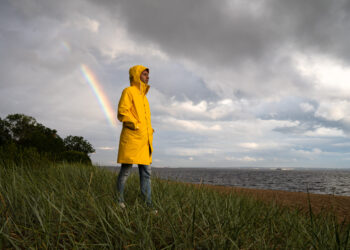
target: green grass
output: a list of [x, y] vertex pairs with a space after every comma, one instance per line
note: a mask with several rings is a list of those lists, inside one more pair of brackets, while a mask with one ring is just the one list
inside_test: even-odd
[[350, 225], [338, 224], [334, 216], [327, 214], [308, 216], [298, 211], [279, 207], [273, 204], [266, 204], [239, 194], [222, 194], [205, 187], [200, 187], [156, 179], [152, 179], [153, 202], [159, 211], [158, 215], [153, 215], [144, 205], [139, 195], [138, 176], [134, 174], [129, 178], [125, 192], [127, 209], [121, 209], [116, 205], [115, 183], [117, 175], [101, 168], [76, 164], [47, 165], [39, 167], [17, 166], [8, 163], [0, 166], [0, 249], [12, 248], [23, 249], [57, 249], [109, 249], [113, 248], [120, 249], [350, 249]]

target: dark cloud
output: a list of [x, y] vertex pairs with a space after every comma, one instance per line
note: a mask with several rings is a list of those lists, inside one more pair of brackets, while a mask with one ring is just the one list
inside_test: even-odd
[[[193, 63], [197, 66], [189, 69], [193, 73], [198, 67], [202, 70], [195, 77], [200, 78], [205, 86], [210, 90], [209, 96], [216, 95], [226, 98], [232, 98], [269, 99], [277, 96], [302, 95], [314, 91], [313, 86], [300, 76], [300, 72], [296, 71], [294, 57], [296, 52], [304, 54], [313, 53], [320, 53], [334, 57], [345, 62], [350, 59], [348, 46], [350, 22], [348, 5], [347, 1], [308, 0], [304, 1], [272, 0], [248, 2], [244, 1], [224, 1], [218, 2], [207, 0], [202, 1], [194, 0], [167, 1], [157, 0], [140, 1], [134, 0], [123, 0], [118, 2], [107, 0], [99, 1], [99, 8], [105, 9], [109, 15], [126, 28], [129, 36], [140, 44], [152, 44], [167, 54], [171, 60], [178, 61], [185, 60]], [[187, 77], [184, 84], [171, 85], [165, 93], [189, 90], [191, 85], [199, 81], [190, 81]], [[208, 94], [204, 93], [197, 98], [191, 97], [194, 101], [207, 98]], [[216, 72], [215, 76], [210, 72]]]
[[334, 1], [320, 0], [321, 1], [309, 0], [279, 1], [275, 0], [271, 6], [275, 17], [279, 17], [281, 27], [287, 28], [284, 33], [286, 38], [293, 43], [306, 49], [314, 49], [320, 52], [328, 54], [335, 54], [339, 57], [349, 61], [349, 52], [343, 53], [348, 50], [348, 46], [345, 45], [349, 37], [347, 30], [350, 28], [350, 24], [349, 7], [348, 9], [349, 2], [345, 0], [338, 0]]
[[348, 50], [347, 41], [350, 25], [348, 1], [342, 0], [333, 1], [321, 0], [295, 0], [291, 1], [283, 0], [256, 1], [252, 2], [240, 1], [224, 1], [218, 2], [207, 0], [203, 1], [193, 0], [170, 1], [154, 0], [145, 1], [129, 0], [124, 0], [117, 3], [113, 1], [103, 1], [105, 7], [110, 8], [115, 12], [118, 8], [120, 17], [130, 33], [137, 40], [155, 43], [173, 56], [189, 58], [199, 63], [220, 67], [227, 63], [233, 63], [238, 65], [243, 61], [268, 61], [288, 46], [294, 46], [322, 51], [324, 53], [343, 53], [338, 55], [347, 60]]
[[[276, 34], [271, 28], [263, 23], [264, 17], [255, 17], [248, 12], [243, 12], [239, 9], [233, 9], [230, 12], [226, 11], [227, 3], [219, 4], [210, 0], [202, 1], [141, 1], [132, 0], [130, 1], [122, 1], [117, 5], [120, 11], [120, 17], [125, 24], [128, 31], [136, 40], [155, 43], [162, 49], [173, 56], [189, 58], [215, 67], [216, 63], [237, 62], [248, 59], [255, 60], [267, 53], [268, 48], [273, 46]], [[106, 6], [115, 5], [113, 1], [105, 1]]]

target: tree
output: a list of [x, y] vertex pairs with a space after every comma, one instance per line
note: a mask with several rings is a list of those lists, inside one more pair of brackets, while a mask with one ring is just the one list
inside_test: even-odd
[[35, 119], [35, 118], [21, 114], [11, 114], [13, 115], [8, 115], [5, 120], [6, 124], [7, 125], [13, 139], [18, 142], [26, 138], [30, 135], [37, 123]]
[[11, 134], [10, 133], [10, 129], [9, 131], [8, 126], [6, 122], [0, 118], [0, 146], [6, 145], [10, 143], [12, 140]]
[[5, 122], [8, 129], [12, 138], [17, 145], [24, 147], [33, 147], [37, 149], [39, 153], [42, 152], [47, 152], [55, 154], [58, 154], [64, 151], [64, 145], [63, 141], [61, 137], [57, 135], [57, 131], [46, 127], [36, 121], [33, 117], [22, 114], [14, 114], [6, 116]]
[[95, 151], [95, 150], [91, 144], [82, 137], [80, 136], [75, 136], [69, 135], [62, 141], [64, 141], [64, 145], [67, 151], [76, 151], [84, 153], [87, 155], [90, 153], [96, 152]]
[[[48, 128], [37, 122], [35, 118], [22, 114], [12, 114], [7, 116], [3, 121], [0, 117], [0, 153], [3, 152], [2, 157], [14, 159], [17, 154], [20, 155], [24, 152], [36, 152], [40, 157], [45, 156], [48, 160], [59, 161], [63, 160], [71, 162], [77, 161], [91, 164], [91, 160], [87, 154], [95, 152], [95, 150], [90, 143], [80, 136], [67, 136], [64, 140], [58, 135], [56, 130]], [[10, 157], [12, 154], [14, 157]]]
[[82, 152], [74, 151], [67, 151], [63, 153], [62, 154], [62, 160], [70, 163], [75, 162], [79, 162], [83, 164], [87, 164], [90, 165], [92, 164], [91, 160], [88, 155]]

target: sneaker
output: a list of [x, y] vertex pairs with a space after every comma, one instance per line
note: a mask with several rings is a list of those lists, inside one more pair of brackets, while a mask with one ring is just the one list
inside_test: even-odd
[[118, 205], [119, 203], [119, 207], [123, 209], [127, 207], [126, 206], [124, 202], [119, 202]]
[[158, 215], [158, 210], [154, 209], [152, 211], [151, 209], [151, 214], [154, 215]]

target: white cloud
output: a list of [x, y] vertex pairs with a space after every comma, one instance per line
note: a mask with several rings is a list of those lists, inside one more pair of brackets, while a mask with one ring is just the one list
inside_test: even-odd
[[345, 119], [345, 120], [350, 121], [350, 102], [349, 102], [345, 100], [336, 100], [334, 101], [321, 101], [318, 108], [315, 113], [316, 118], [317, 117], [321, 117], [327, 120], [333, 121], [337, 121]]
[[81, 19], [77, 19], [75, 22], [76, 26], [81, 28], [86, 29], [94, 33], [98, 33], [100, 25], [100, 23], [96, 20], [88, 17], [82, 16]]
[[259, 147], [260, 146], [256, 143], [252, 142], [248, 143], [241, 143], [237, 145], [243, 148], [251, 149], [255, 149]]
[[194, 105], [192, 101], [188, 101], [182, 102], [174, 101], [171, 103], [171, 107], [182, 112], [189, 112], [200, 113], [204, 113], [204, 115], [207, 111], [207, 103], [206, 101], [202, 101], [200, 102], [196, 105]]
[[267, 141], [259, 143], [251, 142], [238, 143], [238, 147], [248, 150], [252, 151], [263, 150], [273, 150], [282, 149], [290, 146], [291, 145], [285, 142], [265, 142]]
[[300, 103], [300, 105], [299, 105], [301, 109], [305, 112], [311, 112], [315, 110], [315, 107], [309, 103]]
[[167, 149], [168, 154], [180, 156], [187, 156], [191, 158], [191, 157], [193, 158], [195, 156], [206, 156], [215, 154], [219, 151], [215, 148], [198, 148], [200, 147], [194, 148], [176, 147], [172, 148], [171, 147], [168, 151]]
[[333, 143], [332, 146], [337, 147], [346, 147], [350, 148], [350, 142], [343, 142], [341, 143]]
[[249, 162], [253, 162], [262, 161], [265, 159], [263, 158], [258, 158], [247, 156], [243, 156], [245, 157], [226, 157], [224, 158], [228, 161], [236, 161]]
[[307, 158], [312, 160], [319, 155], [323, 154], [322, 150], [318, 148], [314, 148], [310, 150], [296, 149], [292, 149], [291, 151], [292, 155], [299, 157]]
[[218, 131], [222, 130], [222, 126], [218, 124], [214, 124], [206, 122], [206, 123], [198, 121], [185, 120], [177, 119], [172, 117], [168, 117], [163, 120], [164, 124], [168, 124], [168, 127], [174, 130], [181, 130], [183, 129], [194, 132], [213, 131]]
[[343, 131], [337, 128], [333, 128], [319, 127], [312, 131], [308, 131], [303, 135], [314, 137], [343, 137], [345, 136]]
[[105, 147], [97, 147], [97, 149], [102, 150], [110, 151], [114, 151], [117, 149], [113, 147], [109, 147], [107, 146]]
[[240, 100], [234, 101], [231, 99], [226, 98], [226, 99], [219, 100], [217, 103], [211, 103], [211, 108], [208, 112], [208, 116], [212, 119], [219, 119], [226, 116], [230, 114], [234, 114], [236, 115], [240, 114], [243, 110], [247, 109], [248, 105], [249, 105], [246, 100]]
[[202, 100], [195, 104], [194, 102], [190, 100], [180, 101], [175, 99], [175, 97], [168, 98], [168, 97], [156, 89], [152, 89], [154, 98], [151, 101], [156, 110], [166, 114], [170, 114], [175, 117], [181, 118], [192, 119], [206, 119], [215, 120], [222, 119], [228, 116], [248, 116], [248, 114], [242, 111], [248, 111], [250, 103], [245, 100], [240, 100], [234, 101], [231, 99], [223, 99], [216, 101], [210, 101]]
[[294, 60], [296, 68], [301, 74], [303, 76], [309, 80], [313, 86], [314, 90], [314, 94], [319, 95], [330, 98], [330, 97], [339, 99], [340, 98], [346, 98], [350, 97], [350, 86], [349, 82], [350, 76], [350, 66], [347, 65], [336, 59], [329, 56], [318, 54], [309, 54], [307, 55], [299, 53], [294, 54]]

